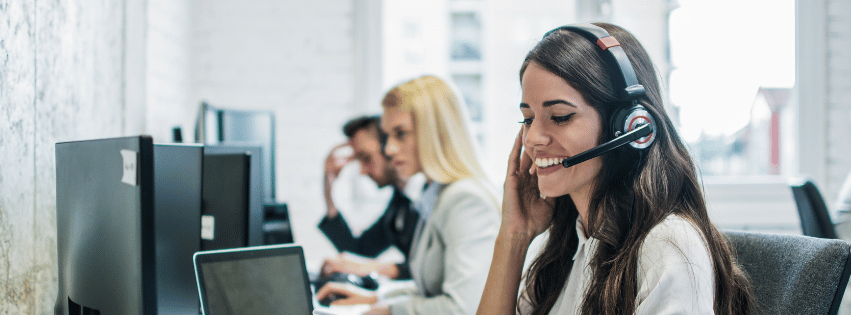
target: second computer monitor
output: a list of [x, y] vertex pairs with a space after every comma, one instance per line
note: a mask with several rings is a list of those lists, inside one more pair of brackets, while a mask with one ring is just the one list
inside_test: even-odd
[[222, 144], [240, 146], [261, 146], [263, 150], [263, 155], [259, 165], [263, 169], [262, 175], [264, 203], [274, 203], [275, 199], [275, 117], [273, 111], [263, 110], [243, 110], [218, 108], [202, 102], [196, 128], [196, 141], [210, 145]]
[[206, 226], [202, 227], [202, 249], [207, 250], [262, 245], [263, 203], [263, 190], [261, 161], [262, 151], [261, 147], [220, 145], [206, 145], [204, 149], [204, 218], [201, 222], [206, 222]]

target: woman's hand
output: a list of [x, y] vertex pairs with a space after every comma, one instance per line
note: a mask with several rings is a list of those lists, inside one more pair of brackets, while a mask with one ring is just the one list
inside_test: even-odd
[[375, 306], [363, 314], [365, 315], [391, 315], [390, 309], [389, 306], [385, 306], [381, 305], [383, 306]]
[[502, 221], [501, 233], [508, 233], [512, 236], [528, 237], [529, 242], [536, 236], [544, 232], [551, 225], [554, 200], [542, 198], [538, 187], [537, 177], [532, 166], [532, 160], [528, 153], [522, 150], [522, 127], [516, 139], [508, 163], [508, 170], [504, 186], [504, 190], [502, 210], [503, 214]]
[[505, 179], [502, 210], [502, 223], [495, 243], [493, 257], [486, 283], [477, 312], [478, 315], [491, 315], [495, 314], [508, 315], [516, 314], [516, 305], [521, 275], [526, 255], [531, 241], [551, 225], [554, 199], [547, 200], [541, 197], [537, 184], [537, 178], [532, 171], [532, 161], [530, 156], [522, 151], [522, 128], [517, 137], [508, 162], [508, 173]]
[[330, 304], [337, 305], [371, 304], [375, 304], [378, 300], [374, 293], [366, 290], [354, 287], [353, 286], [334, 282], [328, 282], [316, 293], [318, 301], [321, 301], [326, 298], [333, 296], [337, 298]]
[[334, 258], [326, 259], [323, 263], [321, 270], [321, 274], [325, 276], [337, 273], [343, 273], [354, 274], [362, 277], [367, 276], [374, 272], [389, 278], [394, 279], [398, 278], [400, 272], [399, 268], [396, 264], [388, 262], [382, 262], [375, 259], [369, 259], [344, 252]]
[[371, 260], [357, 259], [352, 255], [346, 253], [342, 253], [336, 257], [327, 259], [323, 263], [321, 270], [321, 275], [329, 275], [335, 273], [343, 273], [354, 274], [360, 276], [365, 276], [374, 271], [376, 271], [377, 263]]

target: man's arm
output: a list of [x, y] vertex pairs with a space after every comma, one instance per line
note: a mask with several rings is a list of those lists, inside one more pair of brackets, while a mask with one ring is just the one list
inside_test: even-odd
[[337, 250], [341, 252], [346, 251], [366, 257], [375, 258], [390, 247], [394, 245], [394, 240], [384, 225], [387, 222], [393, 220], [387, 220], [386, 216], [394, 214], [389, 207], [378, 220], [358, 237], [354, 237], [348, 225], [342, 215], [338, 215], [332, 218], [327, 216], [320, 222], [319, 227], [334, 245]]
[[[354, 237], [342, 215], [332, 218], [324, 217], [319, 227], [340, 252], [346, 251], [366, 257], [376, 257], [391, 246], [396, 245], [403, 253], [407, 259], [410, 240], [407, 240], [408, 246], [404, 248], [400, 247], [398, 237], [393, 226], [400, 211], [410, 211], [410, 201], [397, 190], [383, 215], [368, 229], [362, 233], [360, 237]], [[337, 258], [327, 260], [323, 267], [323, 273], [342, 272], [364, 275], [374, 271], [393, 279], [411, 279], [410, 271], [406, 262], [397, 264], [380, 262], [374, 260], [350, 259], [342, 255]], [[414, 213], [410, 219], [415, 219], [419, 217]]]

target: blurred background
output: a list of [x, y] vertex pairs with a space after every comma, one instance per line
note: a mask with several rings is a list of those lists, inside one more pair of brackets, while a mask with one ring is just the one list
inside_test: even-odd
[[[179, 127], [184, 140], [192, 141], [202, 101], [217, 108], [272, 111], [274, 118], [276, 200], [288, 205], [295, 240], [304, 246], [309, 264], [336, 252], [315, 226], [326, 212], [322, 194], [322, 164], [331, 147], [346, 141], [340, 127], [353, 116], [380, 113], [380, 99], [391, 86], [421, 74], [435, 74], [452, 80], [466, 101], [487, 175], [501, 188], [507, 159], [520, 122], [518, 69], [527, 51], [549, 30], [568, 23], [602, 21], [618, 24], [633, 32], [651, 54], [666, 93], [666, 106], [700, 169], [710, 213], [720, 228], [801, 234], [801, 227], [788, 179], [803, 176], [816, 184], [830, 209], [851, 166], [851, 0], [431, 0], [317, 0], [311, 1], [235, 0], [0, 0], [0, 195], [0, 313], [50, 314], [57, 294], [55, 142], [148, 134], [158, 143], [174, 142], [173, 128]], [[380, 215], [390, 193], [376, 189], [352, 167], [343, 170], [345, 179], [333, 192], [357, 233]]]

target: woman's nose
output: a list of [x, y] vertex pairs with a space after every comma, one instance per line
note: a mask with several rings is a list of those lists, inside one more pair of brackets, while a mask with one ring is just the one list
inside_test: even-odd
[[530, 147], [544, 145], [548, 145], [551, 138], [538, 121], [533, 121], [531, 124], [526, 126], [526, 131], [523, 144], [527, 147]]
[[387, 157], [391, 157], [398, 152], [398, 146], [395, 140], [389, 139], [388, 139], [386, 143], [386, 145], [384, 149], [384, 153]]

